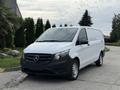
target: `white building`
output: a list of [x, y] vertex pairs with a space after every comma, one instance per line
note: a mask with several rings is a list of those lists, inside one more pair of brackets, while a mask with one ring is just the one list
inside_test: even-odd
[[2, 0], [3, 4], [7, 7], [11, 9], [12, 12], [16, 14], [16, 15], [21, 17], [22, 16], [19, 9], [18, 4], [17, 6], [17, 1], [15, 0]]

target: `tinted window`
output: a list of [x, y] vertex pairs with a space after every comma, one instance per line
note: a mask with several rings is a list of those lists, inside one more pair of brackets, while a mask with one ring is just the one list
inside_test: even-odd
[[48, 30], [41, 35], [36, 41], [37, 42], [72, 42], [72, 41], [74, 38], [77, 32], [77, 28], [52, 28]]
[[87, 37], [86, 30], [84, 29], [83, 28], [80, 32], [79, 36], [78, 37], [79, 42], [83, 41], [87, 41], [88, 40]]

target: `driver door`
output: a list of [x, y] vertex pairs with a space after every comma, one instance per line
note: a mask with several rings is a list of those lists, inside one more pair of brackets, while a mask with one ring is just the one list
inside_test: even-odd
[[77, 43], [76, 45], [78, 56], [80, 60], [81, 67], [83, 67], [87, 65], [88, 65], [90, 57], [90, 53], [91, 53], [93, 52], [89, 51], [90, 49], [88, 48], [90, 48], [87, 35], [86, 30], [84, 27], [82, 30], [81, 28], [81, 30], [78, 37], [77, 41], [78, 45]]

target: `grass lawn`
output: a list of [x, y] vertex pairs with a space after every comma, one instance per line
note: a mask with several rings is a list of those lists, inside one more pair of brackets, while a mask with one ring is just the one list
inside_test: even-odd
[[120, 46], [120, 43], [106, 43], [106, 45], [111, 46]]
[[7, 69], [20, 66], [20, 58], [16, 57], [6, 57], [4, 58], [0, 58], [0, 68]]
[[19, 67], [20, 65], [20, 58], [22, 54], [23, 50], [22, 48], [17, 48], [16, 50], [20, 51], [20, 55], [17, 57], [9, 56], [1, 58], [3, 57], [0, 57], [0, 68], [4, 69], [8, 69], [16, 67]]
[[120, 39], [118, 42], [108, 43], [106, 43], [106, 45], [115, 46], [120, 46]]

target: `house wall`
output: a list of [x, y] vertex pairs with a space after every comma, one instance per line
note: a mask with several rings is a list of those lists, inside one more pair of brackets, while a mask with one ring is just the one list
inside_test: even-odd
[[11, 9], [12, 12], [21, 17], [22, 16], [20, 12], [19, 8], [17, 4], [17, 1], [15, 0], [2, 0], [3, 4], [7, 7]]

